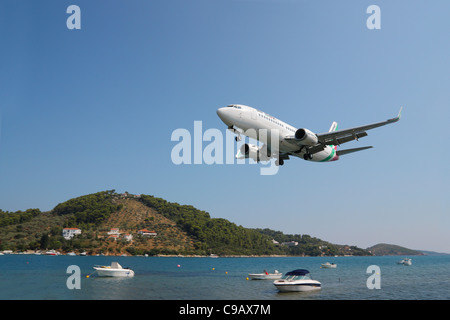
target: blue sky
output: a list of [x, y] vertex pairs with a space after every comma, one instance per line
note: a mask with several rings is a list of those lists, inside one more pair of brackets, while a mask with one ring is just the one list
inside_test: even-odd
[[[175, 202], [192, 205], [245, 227], [266, 227], [287, 233], [308, 234], [335, 243], [367, 247], [381, 242], [398, 244], [409, 248], [450, 252], [450, 211], [447, 160], [450, 156], [446, 143], [450, 113], [450, 44], [448, 40], [450, 3], [446, 1], [284, 1], [244, 0], [210, 1], [81, 1], [23, 1], [1, 0], [0, 5], [0, 36], [3, 44], [0, 54], [0, 209], [13, 211], [36, 207], [46, 211], [72, 197], [109, 189], [154, 195]], [[194, 120], [202, 121], [203, 129], [218, 128], [225, 134], [225, 127], [216, 114], [216, 109], [232, 103], [246, 104], [262, 110], [297, 127], [305, 127], [317, 133], [327, 131], [332, 121], [337, 121], [341, 129], [392, 118], [404, 106], [400, 123], [369, 131], [369, 136], [344, 147], [374, 145], [373, 149], [345, 156], [335, 163], [311, 163], [298, 159], [289, 160], [275, 176], [261, 176], [258, 165], [174, 165], [169, 157], [176, 142], [171, 141], [171, 132], [181, 127], [193, 132]], [[81, 30], [68, 30], [66, 8], [74, 3], [81, 8]], [[381, 10], [381, 30], [368, 30], [366, 7], [377, 4]]]

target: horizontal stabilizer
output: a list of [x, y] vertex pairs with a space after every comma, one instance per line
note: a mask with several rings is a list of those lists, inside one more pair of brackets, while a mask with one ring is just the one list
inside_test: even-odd
[[373, 148], [372, 146], [368, 146], [364, 147], [350, 149], [340, 150], [337, 151], [337, 155], [341, 156], [346, 154], [351, 153], [368, 149]]

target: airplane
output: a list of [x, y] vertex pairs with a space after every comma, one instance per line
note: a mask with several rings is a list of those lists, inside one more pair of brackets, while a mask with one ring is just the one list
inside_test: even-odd
[[[365, 131], [389, 124], [394, 123], [400, 120], [402, 107], [396, 117], [388, 120], [348, 129], [338, 130], [338, 126], [337, 122], [333, 122], [328, 132], [316, 134], [305, 128], [296, 128], [262, 111], [245, 105], [237, 104], [233, 104], [220, 108], [217, 111], [218, 116], [227, 126], [230, 131], [236, 134], [235, 141], [241, 141], [241, 134], [264, 143], [259, 147], [252, 144], [246, 143], [241, 146], [236, 155], [237, 159], [251, 158], [257, 162], [262, 161], [270, 161], [271, 158], [276, 158], [275, 165], [283, 165], [285, 160], [289, 160], [291, 156], [302, 158], [307, 161], [322, 162], [327, 162], [336, 161], [343, 155], [372, 148], [372, 146], [368, 146], [341, 150], [337, 150], [337, 146], [347, 142], [357, 140], [368, 135]], [[272, 144], [272, 137], [271, 133], [273, 129], [278, 129], [278, 146]], [[261, 134], [261, 129], [266, 129], [265, 134]]]

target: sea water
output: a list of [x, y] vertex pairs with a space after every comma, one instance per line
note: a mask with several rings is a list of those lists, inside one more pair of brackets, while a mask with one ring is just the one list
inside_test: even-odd
[[[376, 257], [241, 257], [221, 258], [161, 257], [58, 256], [32, 255], [0, 255], [0, 300], [106, 300], [110, 299], [119, 300], [271, 300], [311, 299], [318, 300], [359, 300], [363, 299], [376, 300], [450, 300], [450, 255], [434, 256], [412, 256], [412, 266], [405, 266], [395, 263], [403, 258], [390, 256]], [[322, 283], [322, 289], [314, 292], [304, 293], [279, 293], [271, 280], [247, 280], [248, 273], [260, 273], [264, 270], [271, 272], [275, 270], [284, 273], [296, 269], [306, 269], [310, 271], [312, 278]], [[115, 260], [125, 267], [129, 267], [134, 270], [135, 276], [131, 278], [106, 278], [96, 276], [92, 267], [96, 265], [109, 265]], [[367, 268], [372, 265], [379, 266], [379, 289], [369, 289], [368, 278], [375, 275]], [[78, 266], [81, 272], [78, 280], [79, 290], [68, 285], [68, 279], [77, 275], [71, 272], [69, 266]], [[326, 262], [337, 263], [337, 268], [333, 269], [321, 268], [321, 264]]]

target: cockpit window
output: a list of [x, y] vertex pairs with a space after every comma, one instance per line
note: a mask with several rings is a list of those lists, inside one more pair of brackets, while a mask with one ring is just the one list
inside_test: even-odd
[[232, 107], [238, 109], [242, 109], [241, 106], [235, 105], [229, 105], [226, 107]]

